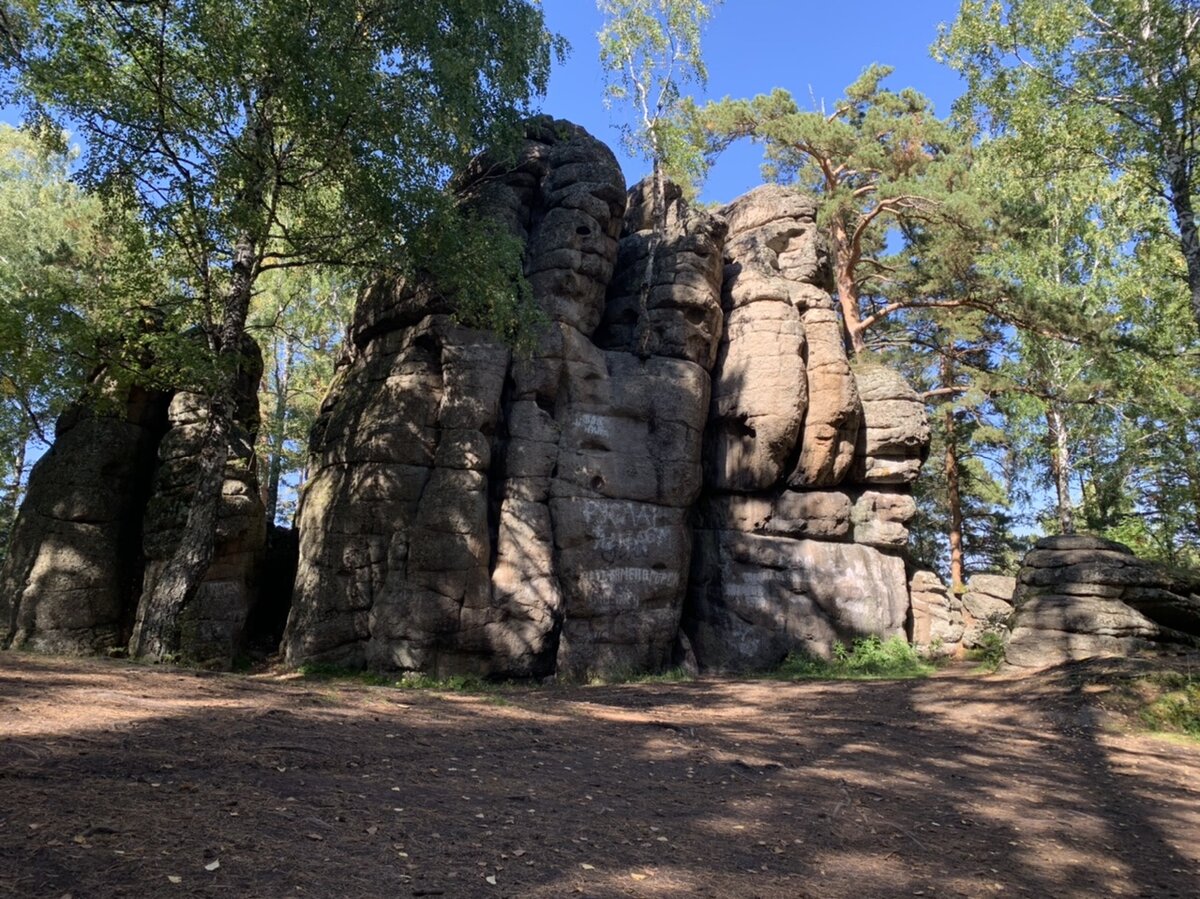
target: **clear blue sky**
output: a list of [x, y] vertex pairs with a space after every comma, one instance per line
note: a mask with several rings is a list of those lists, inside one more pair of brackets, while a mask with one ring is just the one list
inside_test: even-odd
[[[962, 88], [958, 75], [929, 57], [939, 24], [952, 22], [958, 12], [959, 0], [727, 0], [716, 11], [702, 44], [709, 71], [707, 97], [747, 97], [783, 86], [803, 105], [835, 100], [866, 66], [876, 61], [896, 68], [887, 84], [894, 89], [912, 86], [933, 100], [938, 115], [946, 115]], [[599, 65], [596, 37], [602, 21], [594, 0], [542, 0], [549, 27], [569, 40], [573, 48], [564, 64], [556, 67], [543, 108], [546, 113], [577, 122], [614, 148], [631, 183], [646, 173], [646, 163], [626, 157], [619, 148], [621, 111], [603, 108], [603, 74]], [[747, 146], [730, 150], [714, 169], [701, 199], [726, 202], [759, 183], [759, 151]]]

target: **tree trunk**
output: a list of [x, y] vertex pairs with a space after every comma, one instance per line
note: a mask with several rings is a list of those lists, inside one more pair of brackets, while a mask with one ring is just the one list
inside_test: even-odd
[[1200, 328], [1200, 237], [1191, 195], [1192, 186], [1191, 167], [1183, 148], [1171, 144], [1165, 151], [1165, 164], [1170, 202], [1180, 233], [1180, 245], [1185, 260], [1187, 282], [1190, 294], [1191, 311], [1195, 322]]
[[[951, 590], [960, 593], [963, 587], [964, 567], [963, 536], [963, 521], [956, 425], [953, 404], [947, 403], [944, 413], [944, 436], [945, 444], [944, 471], [947, 487], [947, 502], [949, 517], [950, 573]], [[949, 385], [954, 383], [953, 363], [948, 359], [942, 359], [942, 376], [944, 384]]]
[[846, 232], [844, 223], [835, 220], [831, 229], [834, 254], [834, 278], [843, 320], [843, 338], [847, 353], [857, 357], [865, 353], [866, 347], [859, 303], [858, 289], [850, 261], [849, 237]]
[[267, 520], [270, 525], [275, 522], [278, 504], [285, 436], [288, 387], [295, 349], [291, 340], [285, 338], [284, 358], [281, 365], [277, 353], [275, 360], [275, 405], [272, 413], [268, 444], [269, 456], [267, 470], [266, 499], [265, 503]]
[[1047, 406], [1046, 416], [1048, 432], [1050, 467], [1056, 490], [1058, 518], [1062, 534], [1069, 535], [1075, 533], [1072, 502], [1070, 496], [1070, 481], [1072, 470], [1072, 465], [1067, 433], [1061, 408], [1051, 400]]
[[160, 660], [176, 655], [181, 649], [180, 617], [183, 611], [194, 597], [212, 561], [226, 465], [236, 408], [236, 387], [241, 363], [245, 325], [256, 266], [256, 247], [249, 235], [242, 234], [235, 245], [230, 284], [226, 295], [217, 345], [218, 382], [209, 404], [208, 424], [200, 452], [194, 491], [177, 547], [149, 593], [143, 593], [130, 643], [130, 652], [133, 657]]
[[24, 473], [26, 454], [26, 439], [20, 439], [17, 444], [16, 453], [13, 462], [13, 475], [4, 497], [3, 502], [0, 506], [0, 525], [4, 530], [0, 535], [0, 559], [4, 554], [3, 549], [7, 544], [14, 527], [20, 501], [22, 480]]

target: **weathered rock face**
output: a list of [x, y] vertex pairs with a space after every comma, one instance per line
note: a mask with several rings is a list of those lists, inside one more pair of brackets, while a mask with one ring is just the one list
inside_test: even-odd
[[285, 643], [288, 661], [319, 660], [434, 672], [530, 675], [657, 668], [668, 662], [678, 628], [691, 543], [688, 512], [701, 488], [700, 449], [721, 322], [719, 296], [724, 222], [671, 197], [667, 234], [656, 249], [648, 293], [641, 291], [651, 244], [641, 187], [633, 190], [628, 217], [623, 177], [610, 150], [567, 122], [532, 125], [518, 163], [508, 174], [466, 184], [469, 195], [526, 242], [528, 280], [550, 324], [532, 358], [515, 362], [490, 336], [453, 325], [448, 304], [420, 285], [379, 285], [364, 298], [354, 335], [358, 356], [340, 376], [314, 432], [314, 474], [302, 501], [300, 567]]
[[1200, 644], [1200, 578], [1172, 571], [1138, 558], [1123, 544], [1088, 536], [1046, 537], [1024, 559], [1017, 580], [1013, 629], [1006, 651], [1006, 662], [1019, 667], [1041, 667], [1071, 660], [1104, 655], [1125, 655], [1161, 644]]
[[911, 603], [910, 641], [917, 650], [924, 653], [956, 657], [962, 654], [965, 628], [962, 600], [947, 587], [933, 571], [921, 570], [913, 573], [909, 584]]
[[142, 581], [141, 517], [149, 495], [157, 442], [165, 429], [167, 397], [135, 389], [99, 412], [82, 405], [69, 409], [57, 423], [55, 441], [31, 472], [27, 493], [11, 537], [9, 553], [0, 574], [0, 619], [5, 647], [67, 653], [101, 653], [124, 646], [129, 637], [133, 608]]
[[977, 574], [969, 577], [962, 599], [965, 624], [963, 643], [968, 648], [980, 647], [984, 634], [994, 633], [1006, 640], [1010, 634], [1013, 611], [1013, 599], [1016, 588], [1016, 578], [991, 574]]
[[[262, 374], [261, 352], [249, 338], [237, 388], [238, 402], [227, 461], [212, 562], [200, 586], [180, 613], [180, 656], [188, 661], [216, 667], [228, 667], [244, 647], [246, 622], [258, 595], [258, 579], [266, 548], [266, 515], [257, 487], [254, 441], [259, 417], [257, 386]], [[143, 522], [145, 569], [139, 615], [175, 550], [186, 521], [189, 497], [194, 493], [198, 458], [207, 425], [207, 407], [202, 397], [183, 391], [174, 394], [168, 409], [168, 428], [158, 447], [158, 464]]]
[[[134, 387], [95, 406], [78, 405], [60, 419], [53, 445], [33, 470], [0, 580], [0, 608], [7, 646], [47, 651], [91, 654], [125, 649], [133, 628], [140, 597], [149, 592], [175, 546], [195, 475], [195, 454], [204, 430], [204, 408], [191, 394], [150, 392]], [[239, 390], [238, 429], [230, 455], [213, 563], [181, 619], [181, 659], [228, 668], [240, 649], [264, 539], [265, 523], [254, 475], [253, 436], [257, 423], [256, 386], [262, 370], [257, 347], [248, 347], [248, 363]]]
[[721, 671], [772, 667], [794, 649], [827, 656], [834, 642], [868, 634], [887, 636], [902, 634], [910, 605], [902, 552], [916, 507], [908, 489], [927, 453], [929, 430], [922, 402], [900, 377], [876, 365], [854, 370], [846, 357], [832, 300], [823, 288], [828, 280], [826, 253], [816, 225], [816, 207], [811, 198], [775, 185], [758, 188], [721, 211], [730, 224], [722, 299], [727, 318], [713, 374], [713, 399], [705, 440], [705, 494], [701, 501], [689, 597], [683, 626], [700, 666]]
[[[376, 281], [359, 299], [345, 357], [311, 436], [311, 476], [302, 496], [294, 590], [282, 644], [289, 662], [522, 677], [654, 670], [679, 659], [706, 669], [768, 668], [793, 650], [827, 654], [835, 640], [902, 634], [909, 610], [903, 551], [915, 505], [908, 490], [927, 448], [928, 428], [920, 401], [899, 377], [879, 367], [851, 365], [843, 349], [813, 200], [788, 188], [765, 186], [714, 215], [692, 207], [668, 184], [665, 228], [656, 228], [645, 184], [627, 192], [613, 153], [577, 126], [543, 119], [531, 123], [515, 163], [483, 160], [460, 180], [465, 203], [509, 228], [525, 247], [526, 276], [547, 323], [530, 358], [516, 358], [493, 337], [456, 322], [453, 302], [425, 282]], [[0, 607], [15, 644], [97, 651], [126, 642], [141, 589], [149, 595], [180, 537], [205, 425], [203, 404], [182, 393], [159, 401], [151, 425], [133, 408], [124, 418], [83, 420], [65, 432], [36, 475], [0, 591]], [[226, 665], [241, 648], [249, 615], [264, 633], [278, 626], [279, 597], [253, 614], [259, 567], [291, 568], [286, 546], [264, 562], [265, 528], [253, 476], [254, 373], [249, 370], [226, 476], [215, 559], [199, 592], [182, 613], [183, 655], [198, 661]]]

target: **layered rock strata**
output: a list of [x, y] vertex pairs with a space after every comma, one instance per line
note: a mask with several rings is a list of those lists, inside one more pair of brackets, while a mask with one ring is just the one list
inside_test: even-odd
[[1081, 535], [1051, 537], [1040, 540], [1024, 559], [1017, 580], [1012, 635], [1006, 647], [1006, 662], [1018, 667], [1041, 667], [1088, 657], [1129, 654], [1163, 645], [1200, 645], [1200, 579], [1138, 558], [1125, 545], [1095, 537]]
[[829, 293], [827, 255], [817, 224], [815, 200], [788, 188], [772, 185], [754, 190], [721, 211], [729, 224], [722, 297], [726, 320], [713, 374], [713, 398], [705, 440], [705, 495], [700, 504], [689, 598], [683, 628], [703, 668], [733, 670], [771, 667], [793, 650], [828, 656], [834, 642], [868, 634], [902, 635], [910, 606], [902, 552], [915, 506], [909, 491], [928, 449], [929, 431], [923, 403], [898, 374], [878, 366], [852, 367], [843, 348], [840, 327]]
[[975, 574], [968, 579], [962, 598], [965, 625], [963, 639], [966, 648], [976, 648], [981, 646], [985, 635], [991, 633], [1005, 640], [1010, 636], [1014, 607], [1013, 600], [1016, 589], [1016, 578], [993, 574]]
[[541, 120], [531, 126], [515, 167], [464, 181], [471, 201], [508, 226], [526, 246], [526, 274], [549, 324], [531, 358], [516, 361], [489, 335], [455, 325], [451, 303], [423, 284], [381, 283], [363, 298], [353, 332], [356, 357], [340, 375], [314, 431], [312, 477], [302, 500], [300, 561], [293, 607], [284, 642], [289, 662], [312, 660], [433, 672], [537, 676], [655, 669], [668, 663], [678, 629], [691, 544], [688, 512], [701, 488], [700, 449], [710, 394], [709, 375], [722, 322], [719, 296], [724, 223], [670, 195], [666, 235], [653, 244], [642, 191], [636, 188], [628, 205], [621, 171], [608, 148], [574, 125]]

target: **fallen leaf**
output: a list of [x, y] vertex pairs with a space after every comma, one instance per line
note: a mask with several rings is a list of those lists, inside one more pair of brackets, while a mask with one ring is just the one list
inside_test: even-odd
[[170, 883], [175, 884], [180, 884], [182, 881], [182, 877], [177, 875], [168, 875], [167, 878]]
[[485, 877], [485, 881], [491, 885], [497, 885], [497, 880], [495, 875], [489, 875]]
[[630, 875], [632, 879], [639, 881], [647, 879], [648, 875], [641, 873], [634, 872]]
[[370, 835], [375, 835], [378, 830], [378, 826], [374, 826], [367, 827], [366, 832]]
[[216, 870], [220, 868], [220, 864], [219, 860], [215, 860], [210, 863], [204, 866], [205, 870], [211, 872]]
[[593, 870], [595, 869], [593, 865], [585, 863], [581, 863], [581, 868], [585, 870]]

